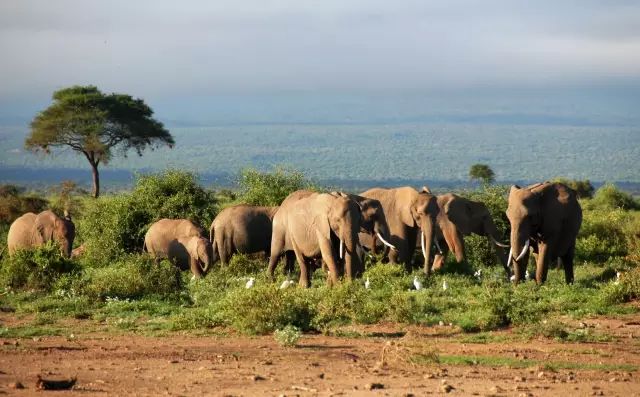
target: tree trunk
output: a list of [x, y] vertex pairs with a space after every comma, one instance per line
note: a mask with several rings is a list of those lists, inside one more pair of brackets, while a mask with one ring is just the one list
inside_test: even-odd
[[100, 189], [99, 177], [98, 164], [94, 163], [95, 162], [90, 162], [90, 163], [92, 167], [93, 189], [93, 195], [94, 199], [99, 197]]

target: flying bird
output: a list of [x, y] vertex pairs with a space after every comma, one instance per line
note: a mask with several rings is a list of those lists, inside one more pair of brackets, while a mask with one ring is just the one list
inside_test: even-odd
[[422, 284], [418, 278], [419, 277], [415, 276], [413, 282], [413, 284], [416, 290], [418, 290], [418, 291], [422, 289]]
[[251, 277], [247, 282], [245, 285], [245, 288], [248, 289], [253, 287], [255, 283], [255, 278]]

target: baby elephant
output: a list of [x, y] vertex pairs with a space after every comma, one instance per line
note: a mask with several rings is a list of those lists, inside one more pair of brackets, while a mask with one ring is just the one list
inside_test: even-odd
[[208, 239], [204, 236], [204, 231], [192, 222], [184, 219], [162, 219], [151, 226], [145, 236], [145, 249], [157, 260], [164, 258], [168, 259], [182, 270], [190, 269], [195, 278], [203, 277], [207, 272], [213, 260], [213, 253], [212, 246]]

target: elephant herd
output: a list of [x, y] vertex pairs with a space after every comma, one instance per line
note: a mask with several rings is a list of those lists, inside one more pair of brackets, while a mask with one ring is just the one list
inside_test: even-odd
[[[213, 221], [208, 234], [193, 222], [182, 219], [162, 219], [151, 225], [145, 236], [144, 249], [156, 259], [167, 258], [183, 270], [190, 269], [195, 277], [203, 277], [217, 260], [226, 265], [235, 253], [262, 253], [269, 258], [268, 273], [273, 278], [277, 262], [284, 257], [286, 270], [292, 272], [295, 260], [300, 268], [300, 287], [310, 286], [312, 267], [322, 262], [329, 284], [337, 283], [340, 275], [350, 280], [364, 273], [364, 252], [381, 250], [388, 262], [403, 264], [407, 270], [411, 269], [415, 251], [419, 245], [426, 275], [441, 267], [450, 250], [458, 263], [465, 259], [464, 236], [474, 234], [488, 237], [507, 273], [516, 282], [523, 281], [531, 249], [536, 257], [536, 281], [541, 284], [546, 280], [549, 264], [560, 259], [564, 268], [566, 283], [573, 283], [573, 263], [576, 239], [582, 220], [582, 213], [575, 191], [560, 183], [544, 182], [525, 187], [512, 186], [509, 193], [507, 215], [511, 226], [510, 245], [500, 243], [501, 237], [485, 204], [450, 193], [436, 196], [425, 186], [419, 191], [409, 187], [371, 189], [356, 195], [339, 192], [323, 193], [301, 190], [292, 193], [277, 207], [237, 205], [223, 209]], [[11, 226], [8, 236], [9, 253], [40, 245], [50, 240], [58, 242], [64, 255], [69, 256], [76, 231], [69, 216], [59, 217], [49, 210], [38, 214], [28, 213], [17, 219]]]

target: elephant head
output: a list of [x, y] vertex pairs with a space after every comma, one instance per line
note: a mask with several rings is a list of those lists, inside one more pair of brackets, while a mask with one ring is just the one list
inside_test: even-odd
[[52, 240], [59, 244], [63, 256], [70, 257], [75, 236], [75, 226], [66, 210], [63, 218], [48, 210], [38, 214], [35, 221], [35, 240], [39, 243], [45, 243]]
[[333, 199], [329, 206], [327, 213], [327, 221], [323, 233], [330, 238], [332, 234], [339, 240], [338, 256], [345, 259], [345, 270], [347, 278], [351, 278], [355, 275], [354, 270], [360, 269], [360, 260], [356, 250], [359, 243], [358, 233], [360, 229], [363, 220], [361, 209], [358, 203], [344, 195], [340, 195], [331, 195]]
[[543, 210], [542, 194], [531, 189], [524, 188], [514, 185], [510, 190], [506, 214], [511, 226], [511, 233], [510, 238], [511, 248], [508, 255], [508, 267], [513, 260], [514, 262], [514, 272], [518, 281], [524, 272], [528, 255], [531, 239], [535, 238], [542, 224], [543, 218]]
[[[191, 237], [186, 247], [192, 262], [192, 270], [195, 274], [199, 273], [202, 275], [206, 274], [214, 260], [213, 248], [211, 243], [207, 238], [201, 237]], [[197, 267], [194, 269], [194, 265]]]
[[[473, 234], [488, 237], [496, 248], [496, 252], [501, 262], [506, 266], [506, 257], [502, 248], [509, 246], [500, 242], [501, 236], [497, 228], [487, 207], [481, 202], [472, 201], [454, 194], [449, 193], [437, 197], [440, 212], [438, 218], [438, 231], [450, 250], [454, 253], [457, 262], [461, 262], [465, 257], [463, 236]], [[437, 257], [434, 263], [434, 269], [440, 268], [443, 262], [443, 256]]]
[[439, 213], [439, 209], [436, 197], [431, 192], [429, 188], [425, 186], [419, 193], [410, 205], [410, 211], [404, 213], [405, 219], [402, 220], [406, 224], [417, 226], [420, 230], [420, 240], [422, 253], [425, 261], [424, 272], [430, 274], [430, 261], [431, 247], [434, 242], [435, 226], [437, 217]]
[[396, 247], [389, 243], [390, 237], [390, 230], [381, 204], [378, 200], [354, 196], [360, 199], [356, 199], [360, 206], [362, 213], [362, 220], [361, 229], [365, 232], [373, 236], [374, 235], [386, 246], [391, 249], [396, 250]]

